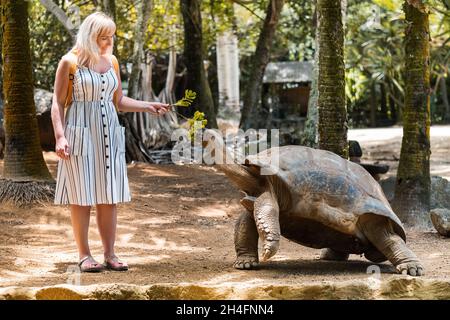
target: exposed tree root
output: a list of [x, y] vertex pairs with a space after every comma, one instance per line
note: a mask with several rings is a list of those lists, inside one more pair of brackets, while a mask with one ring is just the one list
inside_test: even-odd
[[24, 207], [30, 204], [41, 204], [51, 202], [53, 202], [56, 183], [49, 181], [16, 181], [8, 179], [0, 178], [0, 203], [9, 203], [18, 207]]

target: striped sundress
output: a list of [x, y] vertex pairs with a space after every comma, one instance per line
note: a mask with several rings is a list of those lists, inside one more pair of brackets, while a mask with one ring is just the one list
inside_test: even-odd
[[113, 95], [118, 86], [118, 79], [111, 62], [109, 70], [101, 74], [83, 66], [78, 66], [73, 81], [73, 87], [72, 102], [66, 111], [64, 132], [70, 148], [68, 160], [60, 159], [58, 163], [56, 190], [54, 204], [72, 204], [85, 206], [99, 204], [113, 204], [121, 202], [127, 202], [131, 200], [128, 182], [125, 154], [125, 128], [119, 124], [117, 113], [113, 101]]

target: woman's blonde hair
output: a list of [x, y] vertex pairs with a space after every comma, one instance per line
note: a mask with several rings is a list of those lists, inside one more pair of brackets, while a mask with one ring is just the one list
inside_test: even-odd
[[[97, 42], [98, 37], [102, 34], [106, 33], [115, 32], [116, 26], [113, 20], [107, 15], [102, 12], [96, 12], [86, 17], [80, 26], [76, 39], [76, 43], [72, 50], [76, 52], [78, 65], [85, 66], [92, 68], [100, 60], [100, 54]], [[110, 49], [109, 55], [112, 54], [112, 45]]]

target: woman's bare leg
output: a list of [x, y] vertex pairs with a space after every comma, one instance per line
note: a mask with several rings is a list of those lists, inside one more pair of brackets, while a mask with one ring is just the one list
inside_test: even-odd
[[109, 205], [103, 204], [101, 205], [97, 205], [97, 222], [99, 230], [101, 236], [104, 249], [104, 254], [106, 266], [109, 270], [110, 269], [117, 271], [124, 271], [128, 270], [128, 265], [125, 263], [120, 261], [115, 254], [114, 247], [115, 239], [116, 235], [117, 217], [117, 212], [116, 205]]
[[90, 211], [91, 207], [89, 206], [70, 205], [71, 217], [73, 231], [79, 254], [79, 258], [80, 260], [85, 257], [91, 255], [88, 242], [88, 234], [90, 218]]
[[105, 258], [115, 256], [114, 247], [116, 234], [117, 216], [117, 210], [115, 204], [111, 205], [107, 204], [96, 204], [97, 216], [97, 223], [99, 231], [102, 241], [104, 250], [104, 254]]

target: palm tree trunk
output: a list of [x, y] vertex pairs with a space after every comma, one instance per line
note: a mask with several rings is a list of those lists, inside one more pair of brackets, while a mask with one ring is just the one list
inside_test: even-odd
[[204, 66], [203, 49], [202, 20], [199, 0], [180, 0], [180, 6], [183, 17], [184, 25], [184, 53], [185, 63], [188, 71], [187, 78], [188, 88], [196, 92], [197, 97], [191, 108], [204, 112], [208, 122], [208, 127], [213, 128], [217, 128], [217, 123], [215, 109], [211, 91], [206, 75]]
[[284, 4], [285, 0], [270, 0], [266, 12], [266, 16], [264, 22], [257, 44], [256, 50], [251, 60], [253, 65], [249, 66], [250, 70], [249, 78], [243, 101], [243, 107], [239, 127], [245, 130], [256, 125], [259, 121], [258, 117], [260, 116], [258, 113], [262, 87], [262, 82], [266, 66], [269, 62], [271, 49], [276, 29], [282, 8]]
[[[3, 175], [4, 180], [0, 184], [0, 201], [32, 199], [29, 197], [36, 197], [36, 199], [47, 199], [53, 195], [52, 190], [48, 188], [48, 184], [53, 185], [53, 179], [46, 165], [43, 157], [39, 139], [39, 132], [35, 109], [29, 41], [28, 16], [28, 1], [17, 1], [1, 0], [1, 21], [3, 34], [2, 51], [4, 64], [3, 69], [4, 82], [3, 86], [5, 101], [4, 110], [5, 149]], [[45, 190], [42, 194], [34, 189], [41, 182]], [[37, 191], [36, 195], [29, 195], [30, 190]], [[17, 184], [25, 188], [16, 188]]]
[[319, 148], [331, 151], [345, 158], [348, 158], [347, 125], [347, 118], [345, 94], [345, 76], [344, 53], [344, 33], [342, 19], [341, 0], [318, 0], [317, 3], [319, 26], [319, 45], [320, 49], [319, 58], [318, 99], [319, 123], [318, 122], [319, 144]]
[[399, 217], [407, 224], [421, 227], [429, 224], [428, 214], [430, 206], [430, 104], [430, 67], [429, 62], [430, 56], [429, 39], [430, 41], [428, 10], [421, 1], [414, 1], [414, 4], [410, 4], [411, 0], [407, 0], [404, 4], [404, 9], [406, 17], [405, 46], [406, 57], [405, 100], [403, 111], [403, 137], [395, 191], [394, 206]]

